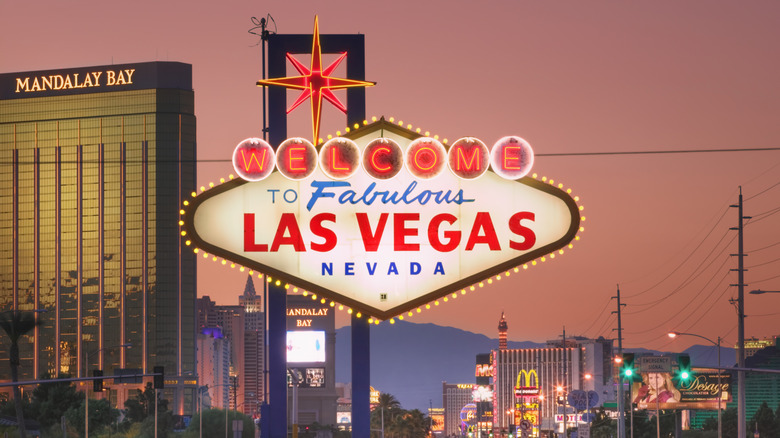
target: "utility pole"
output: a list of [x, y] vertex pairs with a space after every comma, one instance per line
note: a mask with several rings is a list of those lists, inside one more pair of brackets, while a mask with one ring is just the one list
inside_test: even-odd
[[740, 369], [738, 372], [738, 438], [746, 438], [746, 424], [745, 419], [746, 415], [745, 384], [745, 362], [744, 343], [745, 339], [744, 328], [744, 287], [746, 286], [744, 282], [744, 252], [743, 248], [744, 226], [744, 220], [751, 218], [743, 215], [743, 205], [742, 190], [740, 185], [739, 192], [738, 204], [730, 206], [738, 208], [738, 227], [729, 229], [738, 231], [738, 253], [732, 255], [738, 257], [738, 283], [734, 285], [738, 287], [738, 301], [737, 305], [738, 315], [738, 366]]
[[[625, 416], [623, 378], [618, 369], [618, 376], [617, 380], [618, 388], [618, 398], [617, 402], [618, 410], [618, 415], [617, 438], [625, 437]], [[618, 325], [617, 329], [618, 333], [618, 356], [622, 358], [622, 329], [621, 308], [626, 305], [621, 303], [619, 285], [617, 287], [617, 295], [612, 298], [617, 300], [617, 310], [612, 312], [617, 314], [617, 321]]]
[[[250, 18], [254, 27], [248, 30], [248, 32], [261, 37], [261, 60], [262, 64], [261, 69], [261, 78], [266, 80], [266, 48], [269, 36], [272, 33], [268, 30], [269, 20], [273, 22], [275, 27], [275, 22], [269, 13], [266, 18], [262, 18], [258, 20], [255, 16]], [[262, 87], [262, 105], [263, 109], [262, 114], [262, 127], [263, 139], [267, 140], [268, 129], [267, 122], [267, 108], [266, 87]]]
[[566, 347], [566, 342], [565, 325], [563, 328], [563, 334], [562, 338], [563, 342], [563, 390], [564, 397], [563, 404], [563, 438], [567, 437], [567, 392], [568, 383], [567, 374], [567, 365], [568, 357]]
[[[267, 29], [267, 22], [264, 18], [260, 20], [261, 32], [261, 57], [262, 61], [261, 74], [263, 80], [266, 79], [266, 46], [269, 35]], [[268, 129], [267, 124], [267, 106], [266, 87], [262, 87], [262, 104], [263, 108], [262, 121], [263, 125], [262, 127], [263, 139], [267, 140]]]

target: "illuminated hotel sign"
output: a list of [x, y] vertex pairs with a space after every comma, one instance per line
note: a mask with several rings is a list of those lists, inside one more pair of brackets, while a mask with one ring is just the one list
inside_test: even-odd
[[241, 178], [222, 184], [193, 199], [185, 209], [183, 221], [187, 237], [199, 248], [381, 319], [387, 319], [437, 299], [476, 287], [478, 283], [498, 281], [517, 267], [543, 257], [554, 258], [572, 240], [579, 229], [580, 219], [577, 203], [559, 185], [525, 176], [533, 161], [533, 152], [527, 142], [518, 137], [503, 137], [489, 148], [477, 138], [462, 138], [446, 149], [436, 138], [426, 137], [382, 119], [324, 143], [318, 151], [305, 139], [289, 139], [275, 150], [261, 139], [244, 140], [234, 151], [233, 162]]
[[[566, 422], [570, 424], [579, 423], [584, 423], [582, 414], [566, 414]], [[555, 423], [564, 423], [564, 414], [555, 414]]]
[[289, 302], [289, 306], [286, 310], [286, 324], [288, 330], [329, 330], [335, 323], [334, 309], [317, 301], [297, 298], [299, 299]]
[[429, 417], [431, 421], [431, 431], [435, 433], [444, 431], [445, 414], [443, 408], [429, 408]]
[[295, 327], [312, 327], [314, 319], [314, 317], [318, 317], [327, 316], [328, 312], [331, 309], [325, 308], [314, 309], [306, 308], [287, 308], [287, 316], [290, 321], [295, 320]]
[[475, 373], [475, 377], [492, 377], [493, 375], [493, 366], [490, 364], [477, 364], [476, 367]]
[[110, 87], [115, 86], [132, 84], [135, 69], [123, 69], [119, 70], [93, 71], [89, 72], [80, 77], [80, 73], [66, 74], [52, 74], [40, 76], [16, 77], [16, 93], [27, 93], [51, 90], [63, 90], [106, 86]]
[[149, 62], [144, 63], [39, 71], [0, 75], [0, 98], [5, 99], [58, 96], [65, 95], [161, 88], [192, 89], [190, 65], [173, 62]]

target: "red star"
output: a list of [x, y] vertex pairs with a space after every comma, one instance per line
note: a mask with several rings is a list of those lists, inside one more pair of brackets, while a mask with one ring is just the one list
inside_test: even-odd
[[342, 53], [340, 57], [327, 67], [322, 69], [320, 38], [318, 31], [318, 19], [315, 15], [312, 52], [311, 69], [307, 68], [288, 52], [287, 57], [301, 76], [278, 78], [257, 81], [258, 86], [280, 85], [289, 88], [302, 90], [300, 95], [287, 111], [288, 114], [311, 97], [311, 107], [313, 130], [313, 143], [319, 143], [319, 131], [321, 116], [322, 98], [326, 99], [343, 112], [346, 113], [346, 108], [333, 93], [331, 90], [355, 87], [374, 86], [375, 82], [332, 77], [330, 75], [338, 66], [342, 60], [346, 57], [347, 53]]

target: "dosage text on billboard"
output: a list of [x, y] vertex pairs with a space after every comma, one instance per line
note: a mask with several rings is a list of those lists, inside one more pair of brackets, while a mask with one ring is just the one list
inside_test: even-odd
[[291, 138], [275, 148], [259, 139], [246, 139], [234, 149], [233, 164], [240, 177], [206, 191], [188, 202], [183, 217], [186, 238], [198, 248], [328, 298], [379, 319], [387, 319], [477, 283], [564, 248], [574, 239], [580, 225], [579, 208], [573, 198], [560, 187], [525, 176], [533, 164], [533, 150], [525, 140], [512, 136], [500, 138], [489, 148], [477, 138], [462, 138], [446, 148], [441, 142], [381, 120], [324, 143], [318, 150], [307, 139]]

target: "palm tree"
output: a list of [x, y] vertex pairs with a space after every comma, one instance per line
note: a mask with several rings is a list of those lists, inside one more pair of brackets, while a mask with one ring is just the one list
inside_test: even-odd
[[401, 410], [401, 404], [392, 394], [384, 393], [380, 393], [378, 403], [371, 413], [371, 421], [372, 429], [376, 431], [382, 431], [381, 438], [384, 438], [386, 431], [388, 436], [392, 437], [394, 433], [393, 424], [394, 419]]
[[[0, 326], [9, 337], [11, 341], [10, 354], [9, 360], [10, 364], [12, 381], [17, 383], [18, 379], [18, 368], [20, 364], [19, 346], [18, 342], [20, 338], [35, 328], [39, 323], [33, 312], [27, 312], [12, 310], [0, 313]], [[26, 438], [26, 433], [21, 401], [21, 392], [19, 386], [14, 386], [13, 390], [15, 407], [19, 431], [21, 438]]]
[[377, 406], [386, 410], [391, 410], [400, 409], [401, 405], [399, 401], [392, 394], [386, 393], [380, 393], [379, 398], [379, 402]]
[[403, 426], [403, 432], [402, 436], [409, 438], [427, 436], [430, 430], [430, 422], [428, 417], [421, 411], [417, 409], [412, 409], [414, 410], [407, 411], [403, 417], [402, 428]]

